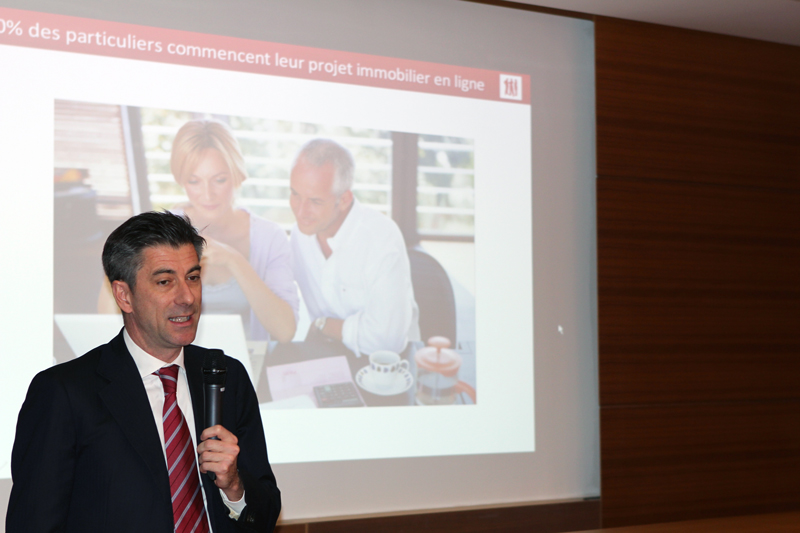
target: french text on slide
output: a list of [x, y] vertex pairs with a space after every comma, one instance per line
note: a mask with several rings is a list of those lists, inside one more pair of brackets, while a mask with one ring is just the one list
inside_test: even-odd
[[[289, 76], [293, 71], [318, 79], [327, 77], [341, 81], [350, 78], [355, 84], [360, 80], [383, 80], [421, 87], [452, 88], [464, 93], [485, 93], [488, 84], [482, 79], [471, 79], [463, 75], [438, 73], [433, 70], [401, 66], [386, 66], [387, 58], [376, 58], [375, 62], [369, 62], [370, 55], [362, 61], [312, 57], [313, 53], [306, 57], [299, 54], [288, 55], [279, 51], [270, 49], [258, 51], [168, 41], [141, 36], [134, 33], [107, 31], [84, 31], [67, 27], [55, 27], [38, 22], [26, 24], [19, 20], [0, 18], [0, 37], [15, 38], [28, 38], [25, 40], [48, 41], [60, 49], [88, 53], [87, 48], [94, 48], [103, 55], [113, 54], [115, 48], [120, 52], [129, 51], [162, 56], [174, 56], [170, 59], [184, 58], [188, 60], [216, 63], [240, 64], [264, 67], [264, 73], [274, 74], [278, 70], [285, 70]], [[259, 43], [262, 48], [268, 48], [270, 43]]]

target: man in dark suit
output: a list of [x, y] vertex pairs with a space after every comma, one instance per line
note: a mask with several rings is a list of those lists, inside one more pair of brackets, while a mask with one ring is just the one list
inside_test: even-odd
[[242, 364], [227, 357], [227, 379], [223, 402], [223, 424], [203, 429], [203, 391], [201, 366], [206, 350], [189, 344], [195, 337], [201, 302], [200, 259], [204, 242], [187, 219], [171, 214], [151, 212], [131, 218], [110, 235], [103, 252], [103, 264], [124, 320], [124, 330], [110, 342], [70, 362], [43, 371], [34, 378], [20, 413], [12, 456], [13, 485], [6, 522], [6, 531], [130, 532], [209, 531], [209, 524], [215, 533], [239, 531], [272, 532], [280, 510], [280, 494], [267, 458], [266, 444], [255, 393]]

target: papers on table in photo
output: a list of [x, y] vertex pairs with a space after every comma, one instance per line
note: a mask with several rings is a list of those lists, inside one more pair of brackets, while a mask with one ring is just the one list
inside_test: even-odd
[[[273, 403], [279, 402], [289, 408], [307, 405], [303, 397], [312, 400], [313, 406], [317, 406], [313, 387], [323, 385], [328, 385], [337, 383], [352, 382], [352, 377], [346, 355], [317, 359], [268, 367], [266, 371]], [[277, 408], [278, 406], [272, 404], [269, 408]]]

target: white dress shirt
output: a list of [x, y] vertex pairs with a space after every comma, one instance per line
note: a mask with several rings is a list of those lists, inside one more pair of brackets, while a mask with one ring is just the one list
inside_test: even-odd
[[[195, 431], [195, 424], [193, 408], [185, 369], [183, 348], [175, 360], [168, 364], [152, 356], [139, 347], [128, 334], [127, 330], [123, 330], [124, 340], [141, 376], [150, 404], [160, 439], [166, 465], [167, 461], [164, 437], [163, 421], [164, 389], [160, 378], [153, 373], [161, 368], [174, 364], [180, 366], [176, 388], [177, 402], [186, 422], [195, 450], [197, 446]], [[244, 495], [238, 502], [231, 502], [220, 488], [220, 493], [225, 504], [231, 512], [230, 516], [236, 520], [246, 505]], [[205, 492], [201, 490], [202, 495], [210, 530], [211, 526]], [[199, 464], [196, 460], [198, 475], [200, 477]]]
[[402, 351], [409, 340], [419, 340], [419, 312], [414, 297], [408, 256], [402, 235], [395, 222], [385, 215], [354, 200], [353, 206], [336, 234], [327, 241], [333, 253], [326, 259], [315, 235], [304, 235], [295, 224], [291, 234], [295, 277], [312, 320], [324, 316], [345, 320], [342, 331], [343, 343], [358, 356], [381, 350]]

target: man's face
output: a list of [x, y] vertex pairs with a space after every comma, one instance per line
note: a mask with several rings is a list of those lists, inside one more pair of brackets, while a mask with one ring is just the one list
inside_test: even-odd
[[112, 289], [117, 303], [126, 315], [125, 326], [133, 341], [148, 353], [167, 362], [174, 360], [181, 348], [194, 340], [200, 315], [201, 295], [200, 266], [195, 249], [190, 243], [176, 249], [166, 244], [143, 249], [143, 263], [137, 274], [134, 293], [123, 280], [112, 282]]
[[332, 192], [335, 171], [332, 163], [318, 168], [308, 164], [301, 158], [292, 171], [290, 178], [291, 193], [290, 198], [290, 204], [301, 232], [307, 235], [319, 234], [324, 238], [332, 237], [336, 232], [346, 217], [353, 198], [351, 191], [346, 191], [340, 195], [336, 195]]

